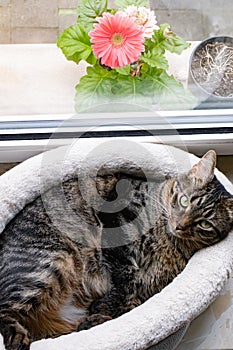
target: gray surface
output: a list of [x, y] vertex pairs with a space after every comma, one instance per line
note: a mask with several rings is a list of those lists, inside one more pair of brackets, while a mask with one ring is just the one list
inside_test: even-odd
[[188, 323], [183, 326], [176, 332], [172, 334], [157, 344], [147, 349], [150, 350], [174, 350], [179, 344], [187, 330], [189, 326], [189, 323]]
[[[76, 7], [78, 0], [41, 0], [0, 0], [0, 43], [54, 43], [59, 32], [69, 25], [75, 24], [76, 20]], [[159, 23], [167, 22], [170, 23], [174, 31], [188, 40], [202, 40], [209, 36], [222, 34], [233, 35], [232, 19], [233, 5], [233, 0], [199, 0], [195, 1], [185, 0], [150, 0], [151, 6], [156, 12], [157, 18]], [[114, 0], [109, 1], [110, 6], [114, 6]]]

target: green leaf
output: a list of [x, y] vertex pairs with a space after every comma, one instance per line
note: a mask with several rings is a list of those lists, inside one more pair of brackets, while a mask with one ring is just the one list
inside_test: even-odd
[[127, 66], [119, 68], [114, 69], [117, 70], [115, 71], [122, 75], [129, 75], [131, 70], [131, 69], [130, 65], [127, 65]]
[[143, 54], [140, 59], [141, 60], [146, 63], [150, 66], [153, 67], [158, 67], [156, 68], [167, 70], [169, 66], [168, 63], [168, 62], [165, 56], [161, 54], [157, 54], [156, 52], [157, 51], [153, 49], [153, 50]]
[[100, 108], [103, 111], [112, 111], [115, 103], [117, 107], [118, 112], [120, 107], [124, 110], [130, 110], [151, 109], [170, 110], [193, 109], [196, 105], [196, 100], [189, 90], [186, 90], [180, 82], [176, 81], [174, 77], [169, 75], [163, 70], [155, 68], [151, 68], [140, 77], [133, 77], [130, 75], [123, 75], [118, 73], [114, 70], [107, 70], [98, 65], [87, 68], [87, 75], [81, 78], [80, 82], [76, 87], [76, 95], [75, 102], [77, 113], [92, 110], [96, 111]]
[[102, 13], [107, 11], [108, 0], [94, 0], [96, 1], [90, 0], [79, 0], [78, 8], [77, 11], [78, 15], [78, 19], [77, 20], [79, 24], [82, 24], [87, 31], [88, 32], [93, 28], [93, 24], [97, 22], [95, 17], [98, 17], [102, 15]]
[[165, 24], [161, 26], [161, 30], [163, 31], [163, 35], [165, 39], [163, 42], [164, 48], [172, 53], [181, 54], [183, 50], [187, 49], [190, 45], [190, 43], [186, 42], [184, 39], [172, 32], [169, 25], [167, 24]]
[[171, 110], [192, 109], [195, 107], [197, 102], [196, 99], [189, 90], [184, 89], [183, 84], [179, 82], [172, 76], [168, 75], [165, 71], [156, 69], [157, 68], [152, 68], [149, 73], [145, 73], [148, 93], [153, 95], [154, 102], [158, 108], [165, 110]]
[[79, 112], [86, 111], [90, 108], [95, 106], [107, 104], [111, 104], [113, 99], [113, 95], [112, 90], [116, 84], [117, 73], [113, 70], [108, 71], [97, 64], [95, 66], [87, 68], [87, 74], [81, 78], [79, 83], [76, 87], [76, 94], [75, 101], [76, 111]]
[[152, 50], [157, 51], [158, 54], [162, 54], [167, 50], [173, 53], [180, 54], [191, 45], [185, 41], [185, 40], [178, 36], [170, 30], [170, 28], [169, 24], [161, 24], [159, 30], [155, 30], [154, 32], [151, 40], [146, 40], [145, 43], [147, 50]]
[[129, 75], [128, 76], [118, 75], [117, 82], [118, 80], [118, 89], [115, 94], [115, 101], [129, 105], [133, 107], [132, 109], [138, 110], [140, 107], [149, 108], [153, 102], [152, 93], [148, 90], [147, 86], [147, 82], [145, 78], [141, 76], [142, 77], [133, 77]]
[[63, 31], [58, 38], [57, 44], [64, 54], [68, 60], [72, 60], [78, 64], [81, 60], [86, 60], [89, 64], [94, 64], [97, 60], [93, 54], [90, 39], [88, 35], [85, 31], [81, 25], [75, 25], [70, 27]]
[[142, 6], [147, 7], [149, 7], [150, 3], [149, 0], [115, 0], [115, 3], [118, 8], [119, 6], [119, 9], [124, 9], [128, 6], [130, 5], [134, 5], [138, 7]]
[[164, 42], [164, 48], [172, 53], [180, 54], [186, 49], [190, 46], [190, 43], [188, 43], [183, 39], [180, 37], [176, 35], [174, 38], [171, 38], [165, 41]]

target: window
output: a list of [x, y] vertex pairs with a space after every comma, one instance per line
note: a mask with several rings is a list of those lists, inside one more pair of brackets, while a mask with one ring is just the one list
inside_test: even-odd
[[[207, 149], [214, 148], [221, 154], [233, 154], [233, 103], [231, 99], [225, 103], [207, 103], [194, 109], [170, 110], [147, 110], [131, 113], [107, 113], [103, 114], [94, 112], [75, 116], [74, 105], [75, 86], [81, 76], [85, 74], [86, 64], [82, 63], [77, 66], [72, 62], [67, 61], [55, 44], [58, 33], [76, 21], [76, 1], [65, 0], [45, 2], [35, 1], [8, 0], [0, 2], [0, 136], [0, 161], [20, 161], [32, 155], [43, 151], [51, 137], [56, 140], [57, 145], [63, 144], [74, 137], [105, 137], [120, 136], [137, 137], [150, 140], [157, 137], [161, 140], [181, 147], [184, 143], [191, 152], [202, 153]], [[231, 0], [195, 1], [153, 0], [150, 5], [154, 10], [159, 23], [169, 22], [173, 31], [193, 44], [179, 56], [168, 53], [170, 72], [187, 87], [190, 81], [189, 63], [190, 57], [199, 43], [209, 37], [223, 35], [231, 37], [233, 33], [231, 22], [231, 13], [233, 9], [233, 4]]]

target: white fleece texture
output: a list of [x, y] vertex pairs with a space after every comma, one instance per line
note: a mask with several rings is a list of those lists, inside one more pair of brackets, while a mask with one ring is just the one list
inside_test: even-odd
[[[169, 285], [142, 305], [118, 318], [86, 331], [63, 336], [55, 339], [42, 340], [32, 344], [31, 350], [78, 350], [142, 350], [156, 344], [196, 317], [207, 308], [219, 294], [233, 268], [233, 232], [225, 240], [216, 245], [203, 250], [197, 253], [192, 257], [184, 271]], [[96, 172], [103, 166], [110, 172], [121, 170], [135, 175], [140, 173], [140, 168], [149, 177], [161, 179], [166, 175], [172, 175], [189, 170], [199, 159], [195, 156], [170, 146], [137, 142], [125, 139], [98, 140], [90, 139], [79, 139], [71, 145], [60, 148], [41, 154], [30, 159], [17, 166], [0, 177], [0, 191], [1, 195], [0, 210], [0, 232], [2, 232], [7, 223], [28, 203], [32, 201], [43, 191], [73, 174], [85, 171]], [[223, 174], [216, 170], [217, 176], [229, 192], [233, 193], [233, 186]], [[5, 349], [0, 338], [0, 350]]]

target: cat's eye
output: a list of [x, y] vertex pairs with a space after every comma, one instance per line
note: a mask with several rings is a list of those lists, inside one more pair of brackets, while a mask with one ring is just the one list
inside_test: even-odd
[[180, 205], [185, 208], [186, 208], [188, 207], [190, 202], [188, 196], [187, 196], [183, 194], [179, 199]]
[[211, 228], [211, 224], [206, 220], [202, 220], [199, 224], [200, 224], [201, 228], [206, 229], [210, 229]]

